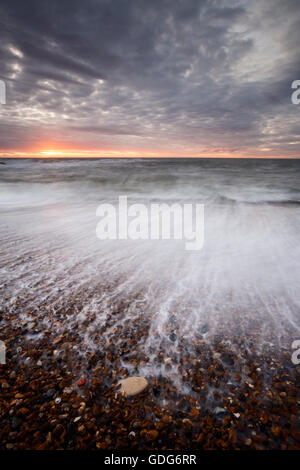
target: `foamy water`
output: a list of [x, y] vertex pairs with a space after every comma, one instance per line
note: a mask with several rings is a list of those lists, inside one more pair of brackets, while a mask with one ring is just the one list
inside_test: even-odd
[[[57, 335], [70, 330], [79, 332], [78, 353], [108, 348], [110, 342], [123, 348], [125, 335], [135, 337], [135, 349], [148, 358], [138, 366], [139, 372], [147, 375], [165, 372], [177, 378], [182, 347], [193, 348], [193, 338], [202, 338], [207, 344], [219, 334], [234, 349], [238, 348], [232, 340], [237, 335], [243, 338], [243, 348], [255, 349], [258, 355], [271, 339], [277, 348], [285, 347], [292, 331], [298, 336], [300, 321], [299, 315], [300, 301], [300, 248], [299, 244], [300, 222], [300, 161], [236, 161], [204, 160], [197, 161], [117, 160], [72, 161], [56, 160], [46, 161], [12, 160], [0, 167], [1, 254], [0, 265], [0, 292], [3, 307], [14, 312], [17, 307], [19, 321], [27, 324], [29, 340], [42, 338], [44, 329], [52, 329]], [[96, 208], [103, 202], [117, 203], [119, 195], [127, 195], [129, 203], [142, 202], [148, 205], [152, 202], [195, 202], [205, 204], [205, 240], [203, 249], [199, 253], [185, 251], [182, 241], [121, 240], [101, 241], [96, 236]], [[31, 323], [39, 317], [39, 332], [30, 331]], [[257, 330], [254, 343], [250, 333], [255, 323]], [[145, 324], [144, 334], [139, 334], [137, 324]], [[131, 368], [126, 359], [122, 359], [123, 366]], [[163, 349], [164, 361], [157, 360]]]

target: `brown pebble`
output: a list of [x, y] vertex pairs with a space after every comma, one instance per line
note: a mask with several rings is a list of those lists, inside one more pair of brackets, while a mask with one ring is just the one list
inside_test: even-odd
[[159, 434], [157, 430], [151, 430], [146, 433], [146, 440], [148, 441], [152, 441], [156, 440]]

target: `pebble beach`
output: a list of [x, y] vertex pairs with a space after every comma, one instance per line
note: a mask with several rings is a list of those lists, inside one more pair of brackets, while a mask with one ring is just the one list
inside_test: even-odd
[[[170, 349], [162, 346], [156, 357], [156, 369], [161, 373], [154, 375], [148, 374], [138, 393], [127, 396], [120, 388], [119, 381], [128, 377], [140, 377], [141, 370], [150, 370], [149, 357], [138, 352], [136, 347], [149, 333], [149, 323], [141, 316], [134, 322], [120, 330], [117, 344], [112, 338], [101, 350], [82, 354], [80, 329], [68, 330], [55, 336], [55, 325], [61, 317], [75, 315], [74, 309], [60, 311], [53, 320], [53, 327], [42, 331], [42, 340], [28, 340], [28, 323], [18, 321], [19, 313], [24, 307], [15, 302], [13, 315], [2, 310], [2, 317], [10, 326], [5, 328], [7, 352], [7, 364], [1, 367], [1, 428], [0, 435], [1, 449], [78, 449], [124, 450], [241, 449], [300, 449], [299, 418], [299, 366], [291, 365], [289, 344], [278, 353], [271, 332], [260, 355], [250, 351], [250, 344], [254, 349], [260, 322], [253, 320], [247, 349], [241, 334], [236, 333], [229, 345], [223, 335], [209, 338], [209, 325], [203, 325], [203, 334], [194, 339], [193, 344], [185, 343], [176, 327], [176, 320], [166, 327], [170, 342], [176, 345], [176, 355], [172, 356]], [[111, 311], [101, 329], [100, 334], [126, 316], [126, 307], [120, 306], [119, 310]], [[42, 329], [38, 320], [30, 324], [30, 335], [37, 338]]]

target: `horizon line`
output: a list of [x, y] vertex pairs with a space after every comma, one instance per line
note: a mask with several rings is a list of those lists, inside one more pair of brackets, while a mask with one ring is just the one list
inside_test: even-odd
[[61, 160], [76, 159], [80, 160], [99, 159], [128, 159], [132, 160], [137, 159], [154, 159], [158, 160], [171, 159], [188, 159], [192, 160], [201, 159], [208, 159], [241, 160], [255, 159], [260, 160], [296, 160], [300, 159], [300, 156], [236, 156], [180, 156], [127, 156], [84, 156], [50, 156], [40, 155], [12, 156], [0, 156], [0, 160], [7, 160], [18, 159], [22, 160], [25, 159], [50, 160]]

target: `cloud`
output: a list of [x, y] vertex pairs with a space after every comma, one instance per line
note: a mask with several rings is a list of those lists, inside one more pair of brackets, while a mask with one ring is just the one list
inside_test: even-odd
[[0, 107], [2, 128], [0, 148], [5, 149], [21, 149], [31, 143], [53, 139], [80, 147], [120, 148], [171, 151], [196, 154], [197, 149], [211, 154], [212, 147], [218, 155], [224, 149], [243, 155], [294, 155], [299, 149], [299, 108], [291, 103], [291, 82], [300, 77], [300, 55], [298, 44], [300, 25], [300, 3], [295, 0], [280, 1], [212, 0], [141, 0], [137, 2], [129, 0], [73, 0], [42, 2], [37, 0], [17, 1], [2, 0], [0, 7], [1, 29], [0, 58], [0, 77], [7, 82], [7, 105]]

